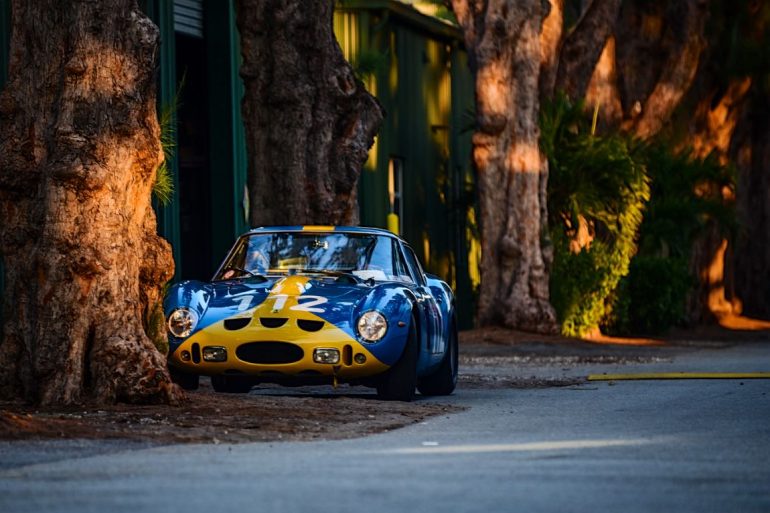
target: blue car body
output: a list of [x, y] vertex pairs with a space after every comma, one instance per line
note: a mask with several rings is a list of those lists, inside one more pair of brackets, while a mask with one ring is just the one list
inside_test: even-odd
[[[456, 381], [457, 357], [454, 296], [449, 286], [437, 277], [425, 274], [407, 243], [386, 230], [360, 227], [289, 226], [259, 228], [244, 234], [234, 246], [211, 282], [185, 281], [172, 286], [164, 301], [164, 311], [169, 323], [169, 367], [178, 374], [216, 376], [220, 384], [225, 377], [292, 384], [349, 382], [377, 386], [404, 357], [411, 336], [414, 346], [414, 372], [417, 385], [440, 372], [451, 372], [452, 390]], [[247, 251], [258, 244], [282, 244], [284, 260], [273, 258], [272, 265], [256, 271], [244, 268]], [[354, 255], [348, 259], [361, 266], [372, 262], [373, 251], [391, 256], [393, 269], [335, 269], [343, 253]], [[376, 312], [386, 320], [386, 332], [377, 340], [366, 340], [359, 326], [365, 313], [380, 322], [381, 317], [366, 312]], [[183, 309], [184, 327], [195, 325], [181, 336], [171, 314]], [[333, 264], [328, 268], [305, 269], [309, 258]], [[443, 385], [443, 393], [452, 393]], [[377, 263], [388, 262], [384, 256]]]

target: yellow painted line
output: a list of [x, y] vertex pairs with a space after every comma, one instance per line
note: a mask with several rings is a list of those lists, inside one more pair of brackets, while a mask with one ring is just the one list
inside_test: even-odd
[[734, 373], [714, 372], [710, 373], [702, 372], [671, 372], [667, 373], [648, 373], [626, 374], [593, 374], [588, 376], [588, 381], [609, 381], [632, 380], [656, 380], [679, 379], [770, 379], [770, 372]]
[[303, 231], [318, 231], [322, 232], [329, 231], [334, 231], [335, 226], [329, 225], [306, 225], [302, 227]]

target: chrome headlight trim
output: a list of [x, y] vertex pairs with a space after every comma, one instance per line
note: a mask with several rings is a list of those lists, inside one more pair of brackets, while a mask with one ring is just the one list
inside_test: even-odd
[[170, 333], [177, 338], [185, 338], [190, 335], [197, 325], [198, 321], [198, 315], [195, 311], [185, 307], [181, 307], [172, 311], [167, 320], [167, 326]]
[[357, 330], [358, 334], [364, 342], [372, 343], [381, 340], [387, 332], [388, 324], [384, 315], [375, 310], [371, 310], [363, 313], [359, 318], [357, 324]]

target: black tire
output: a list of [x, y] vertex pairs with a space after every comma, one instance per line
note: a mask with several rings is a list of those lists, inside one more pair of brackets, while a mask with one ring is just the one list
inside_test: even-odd
[[197, 390], [199, 387], [199, 375], [187, 373], [170, 366], [169, 369], [171, 380], [185, 390]]
[[220, 375], [211, 376], [211, 383], [214, 390], [220, 393], [247, 393], [251, 390], [253, 383], [249, 378], [242, 376]]
[[386, 372], [377, 385], [377, 391], [379, 398], [384, 400], [409, 402], [413, 400], [417, 381], [417, 364], [419, 353], [418, 341], [414, 319], [412, 319], [406, 344], [403, 352], [399, 360]]
[[448, 342], [447, 350], [440, 366], [433, 374], [421, 378], [418, 382], [417, 387], [421, 394], [428, 396], [451, 395], [456, 386], [458, 377], [458, 340], [455, 320], [452, 318]]

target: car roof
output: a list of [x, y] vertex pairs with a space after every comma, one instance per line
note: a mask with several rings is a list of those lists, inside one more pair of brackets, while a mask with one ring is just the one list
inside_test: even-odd
[[285, 232], [330, 232], [357, 233], [387, 236], [398, 239], [400, 238], [388, 230], [380, 228], [355, 226], [309, 225], [299, 226], [266, 226], [255, 228], [246, 233], [251, 234]]

